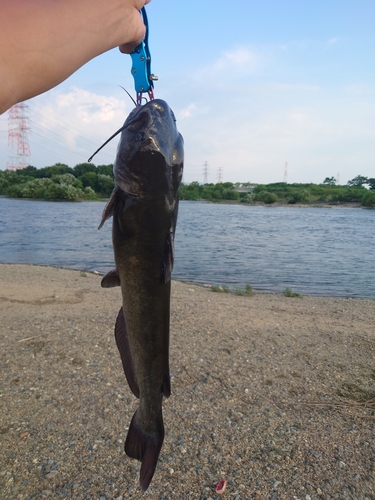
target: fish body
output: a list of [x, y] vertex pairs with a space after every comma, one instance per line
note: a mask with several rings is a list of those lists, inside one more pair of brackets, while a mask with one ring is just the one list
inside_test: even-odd
[[113, 226], [112, 235], [116, 269], [105, 276], [102, 281], [102, 287], [121, 286], [122, 304], [115, 326], [115, 336], [129, 385], [135, 396], [139, 398], [139, 406], [131, 421], [125, 445], [126, 454], [141, 461], [140, 484], [142, 489], [146, 490], [153, 476], [164, 437], [164, 429], [162, 411], [162, 398], [170, 396], [169, 357], [169, 334], [171, 275], [173, 264], [173, 244], [178, 212], [178, 192], [182, 177], [183, 163], [183, 139], [177, 130], [173, 113], [163, 100], [152, 100], [143, 106], [135, 108], [126, 120], [119, 144], [114, 166], [115, 188], [103, 214], [103, 222], [113, 215]]

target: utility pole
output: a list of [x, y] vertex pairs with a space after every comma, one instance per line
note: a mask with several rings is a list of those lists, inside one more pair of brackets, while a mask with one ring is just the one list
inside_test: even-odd
[[25, 168], [30, 163], [29, 159], [31, 155], [30, 147], [28, 137], [28, 132], [30, 128], [28, 124], [29, 120], [28, 114], [29, 110], [29, 106], [22, 102], [11, 107], [9, 111], [8, 120], [8, 141], [9, 161], [7, 161], [7, 169], [16, 170]]
[[284, 171], [284, 178], [283, 182], [286, 183], [287, 183], [288, 169], [288, 162], [285, 162]]
[[209, 183], [208, 182], [208, 163], [206, 160], [203, 166], [204, 183], [205, 184]]
[[222, 183], [222, 171], [223, 171], [222, 167], [219, 167], [217, 176], [218, 182], [218, 183]]

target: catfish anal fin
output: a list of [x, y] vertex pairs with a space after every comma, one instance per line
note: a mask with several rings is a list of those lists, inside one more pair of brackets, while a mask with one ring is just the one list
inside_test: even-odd
[[123, 366], [126, 378], [130, 388], [134, 395], [138, 398], [140, 393], [139, 388], [138, 382], [136, 376], [133, 362], [131, 356], [130, 348], [127, 331], [126, 324], [123, 312], [123, 308], [121, 308], [117, 317], [115, 328], [115, 338], [118, 349], [119, 350]]
[[106, 288], [111, 288], [117, 286], [121, 286], [120, 279], [119, 275], [116, 269], [114, 269], [110, 271], [102, 278], [101, 283], [101, 287]]
[[170, 281], [174, 263], [174, 248], [173, 233], [170, 231], [167, 236], [164, 247], [163, 258], [163, 280], [166, 285]]

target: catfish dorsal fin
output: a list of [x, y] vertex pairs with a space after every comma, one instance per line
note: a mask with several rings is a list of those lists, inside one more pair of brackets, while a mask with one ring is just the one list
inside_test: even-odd
[[104, 209], [102, 215], [102, 219], [98, 229], [101, 229], [105, 222], [107, 220], [112, 216], [113, 216], [117, 203], [118, 199], [117, 194], [117, 188], [116, 186], [112, 192], [111, 196]]
[[99, 230], [104, 225], [105, 221], [117, 213], [127, 210], [137, 198], [137, 196], [129, 194], [116, 185], [116, 186], [112, 192], [111, 196], [104, 209], [102, 215], [102, 220], [98, 228]]

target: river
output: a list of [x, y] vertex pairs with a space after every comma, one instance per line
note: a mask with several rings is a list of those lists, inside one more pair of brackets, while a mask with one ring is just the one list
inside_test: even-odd
[[[298, 293], [310, 295], [375, 298], [375, 210], [345, 208], [339, 209], [327, 208], [269, 207], [217, 204], [184, 201], [180, 203], [179, 217], [176, 234], [174, 279], [201, 284], [227, 285], [231, 288], [240, 287], [250, 284], [256, 292], [282, 292], [287, 287]], [[105, 203], [99, 202], [53, 202], [0, 198], [0, 262], [51, 265], [83, 270], [105, 272], [113, 268], [113, 254], [111, 240], [111, 221], [107, 222], [101, 230], [97, 230]]]

